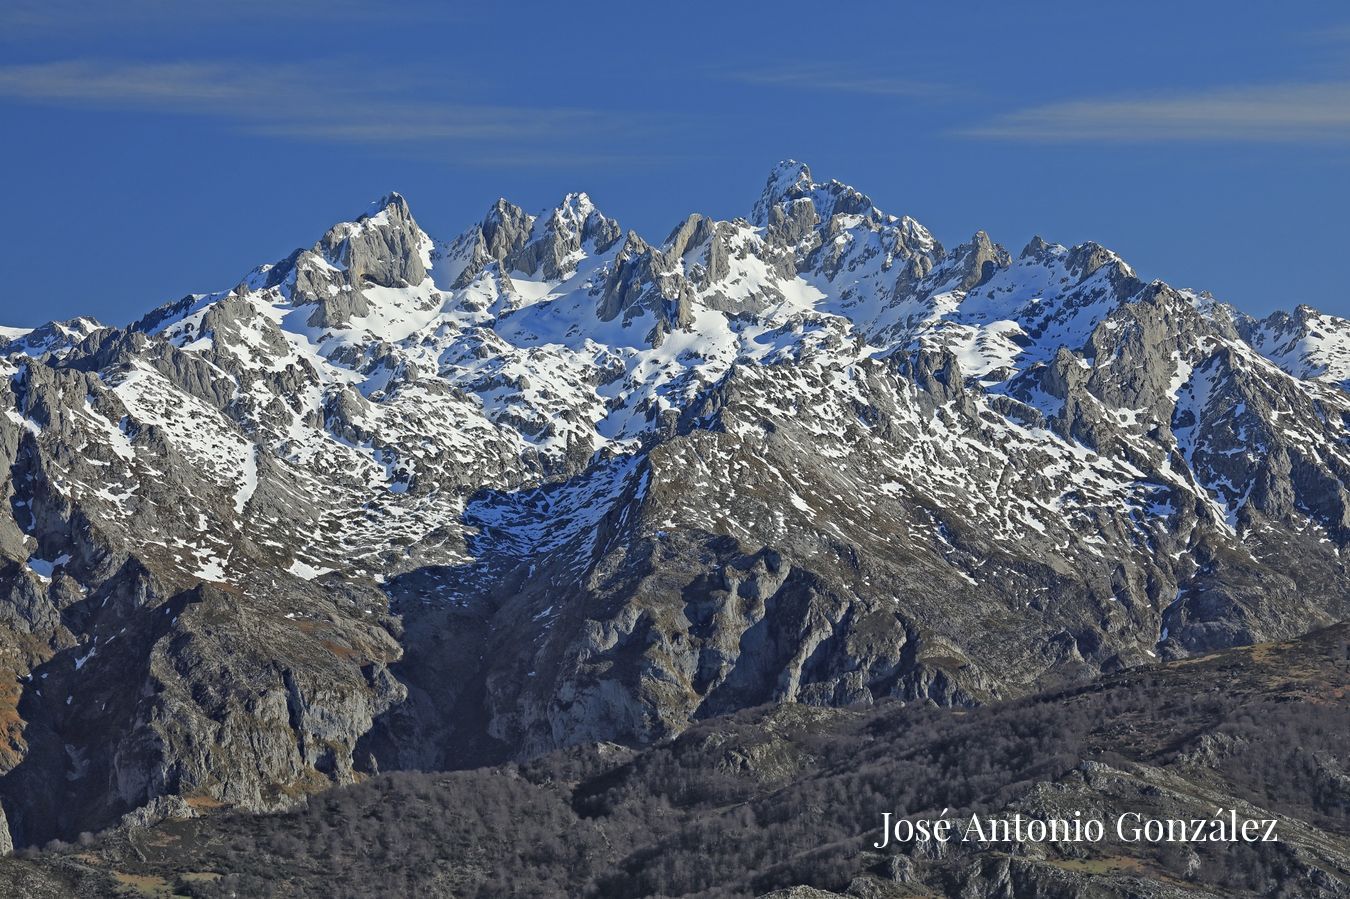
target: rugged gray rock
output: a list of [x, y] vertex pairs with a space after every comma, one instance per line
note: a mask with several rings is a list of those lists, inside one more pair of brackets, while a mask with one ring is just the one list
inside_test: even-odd
[[940, 705], [984, 703], [1149, 662], [1300, 634], [1347, 616], [1350, 327], [1305, 307], [1258, 322], [1204, 294], [1141, 281], [1121, 258], [1094, 243], [1066, 249], [1036, 237], [1016, 259], [982, 232], [948, 252], [915, 220], [881, 213], [864, 194], [787, 162], [776, 168], [748, 220], [685, 219], [659, 247], [623, 231], [582, 193], [535, 217], [502, 200], [461, 236], [444, 244], [425, 235], [397, 194], [225, 292], [184, 297], [121, 329], [82, 320], [12, 337], [0, 362], [0, 444], [9, 514], [0, 517], [0, 657], [15, 686], [1, 694], [0, 798], [17, 844], [71, 836], [176, 796], [190, 808], [278, 809], [309, 792], [396, 767], [457, 767], [601, 740], [645, 744], [680, 732], [698, 719], [769, 701], [843, 706], [891, 697]]

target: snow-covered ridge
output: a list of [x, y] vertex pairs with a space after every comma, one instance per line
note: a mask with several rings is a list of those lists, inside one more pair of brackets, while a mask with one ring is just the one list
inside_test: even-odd
[[[355, 220], [336, 224], [315, 246], [254, 270], [232, 290], [189, 297], [151, 312], [133, 327], [169, 337], [184, 348], [203, 349], [213, 340], [201, 321], [225, 300], [242, 301], [260, 321], [241, 323], [233, 348], [242, 365], [281, 364], [268, 349], [253, 343], [265, 318], [294, 352], [330, 364], [359, 355], [359, 349], [384, 342], [424, 374], [434, 371], [460, 383], [449, 361], [477, 329], [490, 329], [513, 356], [528, 347], [558, 346], [567, 357], [601, 348], [623, 358], [629, 374], [649, 383], [638, 401], [659, 402], [662, 387], [688, 373], [677, 357], [701, 355], [714, 379], [730, 360], [765, 356], [759, 333], [809, 321], [874, 354], [909, 347], [946, 347], [957, 353], [966, 375], [997, 381], [1065, 346], [1077, 349], [1096, 325], [1144, 285], [1128, 282], [1134, 273], [1117, 255], [1092, 243], [1070, 249], [1036, 239], [1015, 260], [982, 233], [949, 252], [916, 220], [881, 213], [867, 196], [840, 181], [816, 182], [807, 166], [789, 159], [774, 168], [748, 220], [719, 222], [694, 215], [655, 246], [604, 216], [586, 193], [567, 194], [557, 207], [531, 215], [501, 199], [480, 222], [450, 241], [437, 241], [418, 228], [403, 197], [389, 193]], [[1209, 308], [1244, 323], [1243, 338], [1296, 377], [1340, 381], [1350, 375], [1350, 322], [1303, 307], [1257, 322], [1213, 301]], [[7, 350], [37, 355], [81, 340], [100, 325], [88, 318], [37, 329], [0, 331]], [[362, 382], [368, 394], [385, 374], [360, 370], [333, 379]], [[672, 331], [687, 335], [661, 351]], [[738, 320], [748, 313], [757, 321], [748, 329]]]
[[[750, 313], [766, 329], [780, 328], [794, 318], [828, 328], [876, 353], [917, 346], [949, 347], [962, 359], [964, 372], [987, 380], [1051, 357], [1060, 345], [1076, 349], [1111, 311], [1142, 288], [1123, 259], [1094, 243], [1068, 248], [1035, 239], [1015, 260], [982, 232], [949, 252], [913, 218], [884, 214], [861, 192], [838, 182], [816, 182], [805, 165], [789, 160], [775, 167], [748, 220], [717, 222], [694, 215], [656, 246], [605, 217], [585, 193], [568, 194], [557, 207], [531, 215], [501, 199], [478, 224], [446, 242], [422, 233], [402, 196], [389, 194], [356, 220], [335, 225], [315, 247], [253, 271], [236, 289], [162, 307], [137, 326], [182, 340], [206, 309], [231, 296], [244, 299], [326, 360], [381, 341], [399, 346], [422, 371], [441, 370], [447, 348], [478, 328], [489, 328], [513, 350], [548, 345], [585, 353], [589, 344], [626, 357], [630, 374], [643, 368], [662, 386], [683, 374], [672, 356], [697, 351], [710, 360], [760, 357], [755, 332], [727, 322]], [[1255, 322], [1213, 301], [1209, 310], [1247, 323], [1243, 335], [1254, 348], [1296, 376], [1343, 380], [1350, 371], [1350, 323], [1309, 310]], [[675, 330], [689, 334], [676, 351], [654, 352]], [[347, 270], [354, 242], [362, 241], [355, 275]], [[397, 260], [370, 273], [370, 260], [380, 254]], [[654, 401], [661, 392], [652, 388], [640, 400]]]
[[[531, 215], [502, 199], [477, 224], [450, 241], [435, 241], [418, 228], [404, 199], [392, 193], [354, 222], [338, 224], [313, 248], [254, 271], [238, 288], [156, 312], [141, 325], [190, 349], [209, 345], [200, 323], [209, 309], [232, 297], [250, 309], [224, 349], [246, 366], [283, 364], [276, 353], [260, 352], [263, 331], [294, 355], [316, 362], [329, 383], [354, 383], [367, 396], [380, 392], [394, 371], [415, 371], [481, 396], [483, 416], [494, 422], [525, 420], [524, 442], [537, 446], [631, 441], [740, 361], [762, 361], [825, 339], [844, 360], [917, 347], [955, 351], [965, 374], [991, 387], [1064, 348], [1080, 349], [1093, 329], [1143, 287], [1120, 257], [1093, 243], [1069, 249], [1036, 239], [1015, 259], [981, 232], [949, 253], [914, 219], [883, 214], [863, 193], [838, 182], [815, 182], [807, 166], [789, 160], [774, 168], [749, 220], [718, 222], [694, 215], [655, 246], [604, 216], [585, 193], [568, 194], [556, 208]], [[1252, 345], [1296, 376], [1340, 380], [1350, 368], [1350, 328], [1330, 327], [1276, 339], [1274, 318], [1250, 329]], [[361, 272], [347, 271], [353, 251]]]
[[[855, 386], [878, 362], [914, 367], [915, 377], [960, 380], [979, 400], [965, 413], [999, 422], [966, 439], [985, 469], [1015, 446], [1020, 460], [1050, 460], [1046, 499], [1009, 501], [986, 522], [998, 534], [1056, 515], [1084, 498], [1164, 515], [1140, 460], [1155, 457], [1164, 479], [1214, 505], [1214, 519], [1233, 524], [1243, 489], [1211, 464], [1184, 412], [1208, 414], [1213, 372], [1285, 371], [1312, 398], [1350, 378], [1350, 322], [1305, 308], [1256, 321], [1207, 296], [1142, 282], [1119, 256], [1095, 243], [1066, 247], [1035, 238], [1015, 257], [981, 231], [949, 251], [915, 219], [883, 213], [866, 195], [837, 181], [817, 182], [805, 165], [789, 161], [776, 166], [748, 217], [721, 222], [694, 213], [657, 245], [621, 227], [583, 193], [567, 194], [557, 207], [531, 214], [501, 199], [474, 225], [447, 241], [424, 233], [403, 197], [390, 193], [354, 220], [334, 225], [311, 246], [248, 272], [234, 288], [167, 303], [117, 335], [153, 355], [166, 345], [178, 354], [157, 366], [138, 356], [100, 375], [123, 407], [99, 426], [97, 439], [113, 442], [111, 465], [141, 466], [150, 430], [196, 466], [234, 524], [273, 501], [278, 514], [250, 521], [280, 548], [290, 539], [279, 489], [322, 497], [310, 514], [313, 543], [290, 556], [290, 571], [321, 572], [378, 556], [393, 542], [416, 544], [436, 533], [446, 557], [470, 557], [473, 523], [497, 514], [472, 492], [553, 483], [617, 457], [635, 458], [680, 426], [725, 427], [747, 438], [760, 425], [722, 424], [698, 405], [747, 366], [813, 372], [829, 390], [813, 401], [837, 416], [876, 401]], [[1084, 445], [1098, 438], [1076, 423], [1075, 386], [1114, 365], [1166, 366], [1157, 383], [1092, 386], [1093, 396], [1119, 396], [1109, 414], [1126, 450], [1114, 467], [1091, 462]], [[902, 391], [909, 426], [926, 435], [886, 464], [933, 489], [994, 490], [999, 479], [924, 473], [960, 430]], [[22, 357], [60, 356], [100, 332], [98, 322], [82, 319], [1, 335], [12, 372]], [[199, 569], [225, 576], [222, 550], [204, 537], [186, 551]], [[780, 374], [784, 404], [795, 411], [817, 388]], [[1156, 340], [1176, 340], [1161, 359], [1129, 359]], [[1184, 472], [1157, 445], [1173, 425]], [[1339, 459], [1340, 450], [1320, 433], [1305, 440]], [[130, 493], [109, 494], [117, 509], [131, 509]], [[825, 440], [835, 425], [822, 421], [808, 432]], [[42, 427], [16, 410], [25, 427]]]
[[22, 354], [33, 357], [39, 357], [50, 353], [59, 355], [104, 326], [95, 319], [85, 316], [81, 316], [65, 321], [53, 321], [39, 327], [30, 329], [9, 327], [0, 327], [0, 355]]

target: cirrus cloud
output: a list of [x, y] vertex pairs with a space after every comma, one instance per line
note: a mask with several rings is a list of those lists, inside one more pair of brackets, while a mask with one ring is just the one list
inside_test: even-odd
[[929, 99], [953, 95], [955, 91], [950, 85], [934, 82], [850, 71], [834, 66], [727, 70], [720, 73], [723, 79], [752, 85], [815, 91]]
[[1336, 143], [1350, 142], [1350, 81], [1222, 88], [1188, 93], [1130, 98], [1083, 99], [1035, 106], [1002, 114], [982, 124], [956, 131], [958, 135], [974, 138], [1039, 142], [1151, 142], [1206, 141]]
[[137, 110], [208, 119], [228, 129], [268, 137], [333, 143], [374, 145], [501, 166], [551, 161], [559, 165], [600, 152], [638, 162], [640, 155], [621, 153], [626, 139], [672, 125], [670, 121], [582, 108], [531, 106], [469, 102], [458, 99], [453, 84], [396, 73], [360, 71], [338, 62], [297, 65], [203, 62], [136, 63], [76, 60], [0, 66], [0, 98], [40, 105], [113, 110]]

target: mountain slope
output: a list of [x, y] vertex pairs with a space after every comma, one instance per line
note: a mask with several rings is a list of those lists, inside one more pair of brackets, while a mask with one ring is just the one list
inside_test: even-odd
[[[25, 884], [26, 895], [99, 894], [120, 881], [205, 896], [252, 895], [323, 896], [395, 891], [406, 895], [517, 896], [879, 897], [1125, 897], [1342, 896], [1350, 882], [1349, 784], [1340, 738], [1349, 724], [1345, 625], [1282, 644], [1267, 644], [1109, 676], [1098, 683], [969, 711], [908, 707], [889, 700], [872, 709], [760, 708], [696, 725], [675, 740], [637, 752], [606, 744], [549, 755], [527, 764], [452, 773], [394, 773], [318, 797], [287, 814], [164, 822], [145, 831], [114, 833], [26, 861], [0, 860], [0, 884]], [[1130, 840], [1146, 820], [1193, 822], [1229, 822], [1229, 809], [1258, 842]], [[993, 822], [1029, 820], [1074, 822], [1101, 821], [1101, 839], [1001, 841]], [[949, 842], [881, 837], [882, 815], [951, 822]], [[1271, 819], [1278, 842], [1259, 841]]]

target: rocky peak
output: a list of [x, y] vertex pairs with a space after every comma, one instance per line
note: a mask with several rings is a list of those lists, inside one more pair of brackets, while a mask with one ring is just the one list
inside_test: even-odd
[[371, 204], [363, 214], [358, 217], [358, 221], [370, 220], [387, 212], [393, 215], [409, 220], [411, 219], [411, 210], [405, 198], [399, 193], [395, 191], [390, 191]]
[[700, 289], [706, 289], [729, 274], [730, 233], [734, 230], [734, 223], [718, 222], [704, 216], [695, 214], [690, 216], [670, 234], [665, 244], [664, 261], [667, 268], [675, 268], [687, 263], [686, 273], [692, 277]]
[[1046, 259], [1049, 255], [1055, 252], [1062, 252], [1064, 248], [1057, 244], [1052, 244], [1046, 241], [1039, 235], [1035, 235], [1022, 250], [1019, 255], [1019, 260], [1034, 260], [1038, 261]]
[[40, 357], [50, 353], [61, 356], [93, 334], [108, 327], [90, 316], [79, 316], [66, 320], [49, 322], [31, 330], [13, 329], [7, 334], [0, 331], [0, 356], [21, 353], [34, 357]]
[[664, 244], [668, 259], [672, 262], [677, 261], [693, 249], [711, 239], [715, 230], [716, 221], [695, 212], [689, 216], [671, 231]]
[[804, 164], [793, 160], [784, 160], [772, 169], [760, 198], [754, 206], [751, 221], [758, 227], [769, 227], [773, 222], [775, 209], [781, 209], [785, 217], [799, 217], [802, 213], [801, 209], [791, 209], [792, 204], [801, 200], [810, 200], [820, 222], [828, 223], [835, 214], [865, 215], [876, 210], [870, 198], [849, 185], [833, 180], [826, 183], [818, 183], [813, 180], [810, 169]]
[[781, 161], [771, 169], [764, 188], [752, 214], [752, 222], [759, 226], [768, 226], [771, 210], [784, 204], [787, 200], [803, 196], [809, 192], [814, 184], [810, 169], [806, 164], [790, 159]]
[[1070, 271], [1081, 281], [1092, 275], [1103, 266], [1114, 265], [1121, 274], [1134, 278], [1135, 272], [1117, 254], [1095, 242], [1089, 241], [1074, 247], [1068, 252], [1067, 265]]
[[451, 279], [455, 287], [463, 287], [487, 265], [497, 262], [505, 274], [514, 271], [552, 281], [562, 280], [574, 273], [577, 262], [585, 255], [602, 253], [610, 249], [623, 236], [619, 224], [601, 213], [586, 193], [568, 193], [556, 207], [530, 216], [522, 208], [503, 199], [497, 200], [480, 224], [455, 241], [448, 254], [456, 266]]
[[969, 242], [960, 245], [952, 252], [953, 264], [959, 276], [954, 289], [965, 291], [986, 283], [998, 270], [1008, 268], [1011, 264], [1011, 257], [1005, 249], [992, 241], [987, 233], [982, 230], [975, 233]]
[[536, 274], [549, 281], [563, 280], [574, 272], [576, 265], [587, 249], [595, 253], [603, 252], [615, 244], [622, 234], [619, 224], [600, 213], [586, 193], [568, 193], [555, 209], [535, 217], [525, 244], [505, 258], [506, 267], [532, 276]]
[[1293, 318], [1301, 324], [1305, 324], [1314, 319], [1323, 317], [1323, 313], [1311, 306], [1306, 304], [1300, 303], [1295, 306], [1293, 313]]
[[383, 287], [406, 287], [419, 285], [427, 277], [422, 246], [430, 241], [416, 223], [407, 202], [398, 193], [391, 193], [380, 199], [354, 222], [342, 223], [329, 230], [314, 249], [333, 265], [346, 269], [349, 283], [358, 288], [367, 284]]
[[681, 316], [680, 310], [689, 308], [688, 286], [683, 278], [672, 277], [669, 272], [672, 261], [671, 249], [661, 252], [652, 248], [635, 232], [629, 231], [606, 273], [596, 314], [601, 321], [612, 321], [621, 314], [625, 322], [648, 311], [655, 312], [660, 319], [668, 310], [668, 300], [675, 299], [676, 311], [675, 318], [686, 325], [688, 320], [687, 312]]
[[498, 198], [479, 222], [463, 233], [447, 247], [437, 265], [437, 280], [453, 289], [465, 287], [488, 265], [503, 262], [521, 250], [529, 240], [535, 218], [504, 198]]
[[503, 260], [515, 253], [527, 242], [533, 225], [534, 217], [529, 215], [520, 207], [500, 197], [488, 211], [479, 228], [486, 254], [493, 260]]
[[1323, 313], [1304, 303], [1287, 312], [1279, 309], [1262, 319], [1236, 315], [1236, 328], [1242, 339], [1285, 370], [1300, 377], [1312, 377], [1343, 384], [1350, 383], [1350, 320]]
[[1306, 304], [1297, 304], [1292, 311], [1276, 310], [1263, 319], [1259, 320], [1259, 324], [1268, 327], [1271, 331], [1312, 332], [1329, 318], [1318, 310]]
[[535, 222], [535, 235], [539, 233], [539, 223], [543, 220], [545, 233], [550, 231], [565, 238], [569, 243], [574, 242], [581, 244], [592, 243], [594, 252], [603, 252], [619, 239], [622, 232], [617, 222], [605, 216], [595, 205], [587, 193], [568, 193], [546, 218], [541, 215]]
[[274, 266], [257, 268], [233, 291], [240, 295], [277, 288], [296, 305], [314, 305], [307, 324], [322, 328], [347, 328], [355, 318], [367, 317], [379, 303], [366, 292], [372, 288], [409, 290], [420, 286], [427, 280], [433, 242], [418, 226], [405, 199], [395, 192], [381, 198], [354, 220], [333, 225], [310, 250], [298, 250]]

